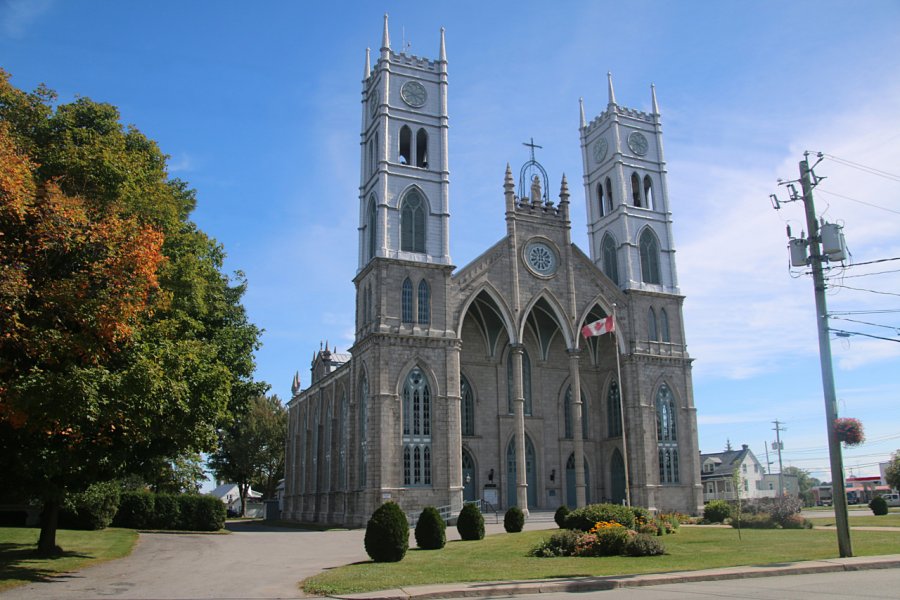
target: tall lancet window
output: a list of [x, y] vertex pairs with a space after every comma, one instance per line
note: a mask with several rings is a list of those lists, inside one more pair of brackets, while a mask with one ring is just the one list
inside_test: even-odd
[[636, 207], [642, 207], [641, 187], [641, 183], [639, 177], [636, 173], [632, 173], [631, 179], [631, 183], [633, 200], [633, 205]]
[[431, 404], [430, 389], [424, 373], [417, 366], [408, 374], [403, 387], [403, 468], [404, 486], [431, 485], [431, 422]]
[[412, 135], [412, 131], [407, 125], [403, 125], [400, 130], [398, 154], [398, 160], [401, 164], [410, 165], [411, 163]]
[[374, 196], [369, 198], [370, 199], [367, 211], [366, 228], [367, 246], [367, 260], [370, 260], [375, 257], [376, 251], [377, 236], [376, 235], [376, 206]]
[[664, 308], [660, 310], [660, 327], [661, 341], [666, 343], [670, 343], [671, 339], [668, 315]]
[[601, 252], [603, 268], [606, 275], [617, 285], [619, 285], [618, 265], [616, 243], [612, 236], [608, 233], [604, 235], [601, 244]]
[[656, 237], [648, 227], [641, 235], [639, 244], [640, 250], [641, 268], [642, 282], [652, 284], [661, 284], [659, 246]]
[[648, 324], [649, 340], [654, 341], [659, 341], [658, 325], [656, 313], [653, 307], [650, 307], [648, 311]]
[[357, 461], [358, 461], [358, 487], [364, 489], [366, 485], [367, 471], [367, 434], [368, 430], [367, 425], [367, 418], [368, 398], [369, 390], [366, 376], [363, 374], [360, 380], [358, 394], [358, 405], [357, 409], [358, 427], [358, 441], [359, 449]]
[[418, 288], [418, 316], [418, 324], [430, 324], [430, 289], [426, 280], [422, 279], [419, 283]]
[[679, 483], [679, 478], [677, 433], [675, 404], [673, 396], [667, 385], [663, 384], [658, 391], [656, 400], [658, 445], [659, 474], [660, 483], [666, 484]]
[[413, 292], [411, 280], [407, 277], [403, 282], [401, 292], [401, 301], [402, 323], [413, 323]]
[[622, 416], [621, 397], [617, 381], [613, 380], [610, 384], [607, 396], [607, 409], [608, 437], [613, 438], [622, 436]]
[[465, 376], [461, 376], [460, 386], [461, 398], [461, 411], [462, 435], [469, 436], [475, 435], [475, 415], [474, 394], [468, 380]]
[[611, 180], [608, 176], [605, 181], [606, 195], [607, 206], [608, 208], [607, 213], [612, 212], [612, 208], [614, 204], [613, 192]]
[[597, 185], [597, 202], [598, 212], [599, 216], [604, 216], [606, 213], [605, 200], [604, 196], [603, 183], [599, 182]]
[[420, 128], [417, 132], [416, 137], [416, 166], [422, 168], [427, 168], [428, 164], [428, 135], [424, 128]]
[[401, 250], [412, 252], [425, 252], [425, 241], [426, 207], [424, 199], [417, 190], [410, 190], [405, 196], [401, 204]]
[[652, 183], [651, 179], [649, 175], [645, 175], [643, 182], [643, 186], [644, 196], [646, 203], [646, 207], [651, 210], [655, 208], [653, 198], [652, 187]]

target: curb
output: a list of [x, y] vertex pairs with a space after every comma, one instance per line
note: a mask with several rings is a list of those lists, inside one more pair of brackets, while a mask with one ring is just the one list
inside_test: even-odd
[[699, 571], [687, 571], [653, 574], [552, 579], [431, 585], [329, 597], [344, 600], [428, 600], [442, 598], [472, 598], [546, 593], [602, 591], [623, 588], [685, 583], [793, 575], [895, 568], [900, 568], [900, 555], [842, 558], [758, 566], [729, 567]]

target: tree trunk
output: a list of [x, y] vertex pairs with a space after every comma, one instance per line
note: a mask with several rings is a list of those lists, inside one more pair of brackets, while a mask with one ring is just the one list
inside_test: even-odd
[[242, 484], [238, 484], [239, 492], [241, 503], [241, 517], [246, 517], [246, 498], [249, 487], [249, 485]]
[[41, 529], [39, 538], [37, 551], [40, 556], [55, 556], [61, 554], [62, 550], [56, 543], [56, 536], [60, 503], [58, 499], [46, 499], [44, 504], [41, 516]]

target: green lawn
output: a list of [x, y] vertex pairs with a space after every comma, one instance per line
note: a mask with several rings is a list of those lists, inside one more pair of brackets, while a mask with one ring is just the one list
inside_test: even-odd
[[[830, 558], [839, 556], [834, 530], [743, 530], [743, 541], [739, 541], [736, 530], [723, 528], [683, 527], [678, 534], [663, 537], [669, 555], [656, 557], [556, 558], [533, 558], [525, 555], [539, 540], [552, 534], [553, 530], [494, 535], [477, 542], [453, 541], [440, 551], [410, 550], [400, 563], [358, 563], [331, 570], [303, 581], [301, 585], [307, 593], [328, 594], [351, 593], [439, 583], [534, 579], [560, 577], [618, 575], [676, 571]], [[852, 534], [854, 555], [896, 554], [900, 548], [900, 532], [879, 532], [859, 531]]]
[[[855, 516], [851, 514], [848, 518], [850, 527], [869, 526], [896, 527], [900, 527], [900, 513], [893, 512], [886, 515], [876, 516], [871, 514], [863, 516]], [[811, 520], [817, 526], [835, 526], [835, 518], [831, 516], [829, 517], [817, 517]]]
[[63, 548], [64, 552], [61, 556], [54, 558], [38, 558], [34, 556], [39, 530], [34, 528], [16, 528], [0, 527], [0, 591], [31, 582], [47, 580], [58, 574], [78, 570], [92, 564], [126, 556], [130, 553], [138, 537], [135, 530], [111, 528], [98, 531], [85, 531], [59, 530], [57, 534], [57, 544]]

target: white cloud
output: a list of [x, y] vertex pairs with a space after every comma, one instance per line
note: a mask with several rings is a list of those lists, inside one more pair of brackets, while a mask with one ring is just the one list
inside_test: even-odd
[[53, 4], [53, 0], [0, 0], [0, 29], [3, 33], [11, 38], [19, 39], [25, 36], [29, 26], [45, 13], [49, 11]]

